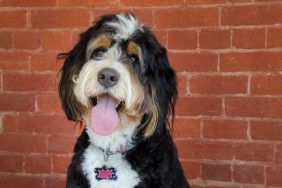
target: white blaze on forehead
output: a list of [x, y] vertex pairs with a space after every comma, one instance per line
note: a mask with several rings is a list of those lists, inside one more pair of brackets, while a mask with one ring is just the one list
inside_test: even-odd
[[142, 26], [135, 17], [129, 14], [128, 15], [122, 14], [118, 14], [117, 17], [118, 19], [112, 22], [107, 22], [106, 25], [110, 26], [116, 29], [118, 31], [112, 36], [117, 40], [124, 39], [128, 39], [132, 34], [138, 30], [142, 30]]

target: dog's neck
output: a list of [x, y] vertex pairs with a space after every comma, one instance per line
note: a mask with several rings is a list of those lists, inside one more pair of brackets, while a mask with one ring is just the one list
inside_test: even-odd
[[105, 151], [116, 152], [120, 150], [122, 148], [126, 148], [133, 147], [133, 141], [132, 141], [135, 130], [135, 128], [134, 127], [130, 127], [126, 130], [122, 131], [118, 130], [108, 136], [102, 136], [95, 133], [93, 131], [90, 126], [86, 126], [86, 131], [89, 137], [89, 142], [96, 147], [100, 148], [100, 149]]

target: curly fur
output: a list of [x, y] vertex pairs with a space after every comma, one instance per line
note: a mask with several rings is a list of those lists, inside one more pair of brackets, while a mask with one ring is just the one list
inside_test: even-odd
[[[59, 92], [63, 108], [68, 119], [74, 121], [86, 121], [86, 127], [77, 141], [74, 151], [74, 155], [68, 170], [66, 187], [71, 188], [113, 187], [158, 188], [185, 188], [189, 187], [177, 156], [177, 151], [171, 137], [169, 129], [173, 127], [174, 109], [177, 97], [176, 79], [175, 73], [169, 64], [166, 51], [158, 42], [150, 29], [144, 26], [131, 14], [121, 14], [104, 16], [83, 33], [79, 41], [69, 53], [60, 54], [58, 58], [66, 58], [61, 71], [62, 73], [59, 85]], [[89, 97], [103, 91], [109, 93], [119, 99], [125, 101], [125, 108], [119, 113], [120, 123], [119, 128], [111, 136], [101, 136], [92, 131], [89, 120]], [[117, 182], [105, 180], [99, 182], [92, 178], [92, 166], [98, 165], [97, 160], [100, 160], [107, 165], [114, 160], [113, 166], [122, 164], [118, 169], [128, 170], [128, 182], [124, 181], [121, 177]], [[117, 86], [105, 90], [97, 81], [97, 72], [105, 67], [112, 67], [120, 73], [121, 78]], [[119, 145], [131, 145], [124, 155], [120, 154], [110, 157], [109, 161], [102, 161], [103, 154], [100, 150], [116, 151]], [[108, 48], [101, 60], [93, 60], [90, 55], [95, 48], [97, 41]], [[127, 59], [128, 51], [132, 51], [140, 57], [140, 62], [132, 65]], [[171, 116], [172, 122], [168, 122]], [[127, 173], [122, 171], [118, 173]]]

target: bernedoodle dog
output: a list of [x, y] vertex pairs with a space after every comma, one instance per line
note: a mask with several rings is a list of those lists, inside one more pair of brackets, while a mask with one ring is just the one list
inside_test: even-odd
[[160, 45], [150, 29], [138, 22], [137, 18], [131, 14], [117, 14], [102, 17], [86, 31], [82, 33], [79, 41], [69, 53], [59, 54], [58, 58], [66, 59], [61, 71], [61, 77], [59, 85], [59, 93], [64, 111], [68, 119], [77, 122], [84, 122], [86, 126], [76, 143], [72, 160], [68, 170], [66, 188], [185, 188], [189, 187], [178, 158], [176, 149], [170, 133], [172, 128], [174, 116], [174, 107], [177, 99], [176, 76], [168, 61], [166, 50]]

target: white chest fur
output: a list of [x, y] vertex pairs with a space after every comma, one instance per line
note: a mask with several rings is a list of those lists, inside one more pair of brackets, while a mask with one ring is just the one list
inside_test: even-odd
[[[118, 154], [110, 155], [107, 161], [104, 161], [104, 156], [102, 151], [92, 145], [90, 145], [85, 151], [84, 156], [84, 160], [82, 164], [82, 169], [84, 174], [87, 178], [90, 184], [90, 188], [132, 188], [137, 185], [140, 181], [137, 172], [134, 171], [126, 160], [124, 160], [122, 155]], [[98, 181], [96, 178], [96, 175], [94, 171], [95, 168], [101, 168], [105, 165], [108, 168], [115, 168], [116, 172], [117, 179], [115, 180], [102, 180]]]

